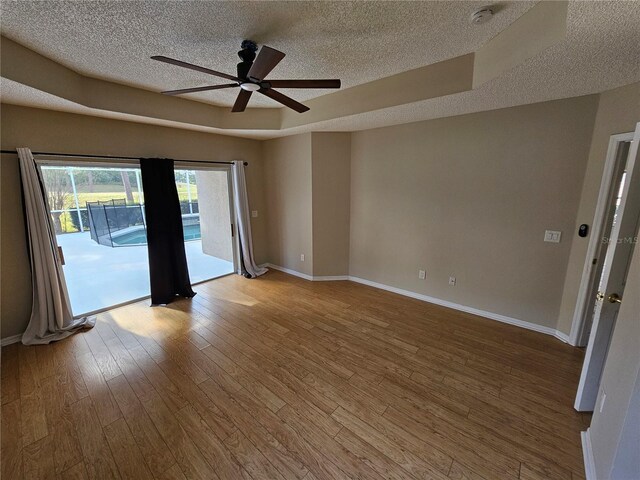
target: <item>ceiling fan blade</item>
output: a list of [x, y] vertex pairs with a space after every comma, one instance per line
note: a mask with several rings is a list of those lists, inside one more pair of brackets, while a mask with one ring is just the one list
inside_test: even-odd
[[178, 66], [220, 77], [225, 78], [229, 80], [240, 81], [237, 77], [220, 72], [196, 65], [185, 62], [167, 57], [163, 56], [152, 56], [151, 59], [170, 64]]
[[273, 88], [311, 88], [309, 89], [318, 88], [341, 88], [341, 81], [338, 79], [320, 79], [318, 80], [268, 80], [264, 82], [267, 83]]
[[263, 46], [260, 50], [248, 73], [248, 76], [257, 80], [263, 80], [285, 56], [285, 54], [268, 46]]
[[244, 90], [241, 89], [239, 93], [231, 111], [234, 112], [242, 112], [245, 110], [249, 100], [253, 92]]
[[307, 112], [310, 108], [285, 95], [275, 90], [271, 89], [267, 89], [261, 88], [259, 92], [288, 107], [294, 110], [299, 113]]
[[236, 83], [228, 84], [207, 86], [182, 89], [166, 91], [161, 92], [162, 94], [169, 95], [177, 95], [181, 94], [198, 92], [205, 91], [236, 87], [240, 86]]

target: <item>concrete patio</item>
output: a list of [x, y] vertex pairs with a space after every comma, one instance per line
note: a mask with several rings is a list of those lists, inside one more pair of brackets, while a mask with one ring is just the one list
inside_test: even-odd
[[[58, 245], [62, 247], [65, 259], [64, 271], [74, 315], [79, 315], [150, 295], [147, 246], [135, 246], [111, 247], [100, 245], [93, 241], [88, 232], [57, 235]], [[234, 272], [233, 263], [202, 253], [202, 240], [184, 242], [191, 281], [195, 283]]]

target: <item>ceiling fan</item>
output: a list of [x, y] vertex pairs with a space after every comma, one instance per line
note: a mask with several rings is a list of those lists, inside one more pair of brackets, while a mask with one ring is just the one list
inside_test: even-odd
[[237, 65], [237, 76], [227, 74], [164, 56], [151, 56], [152, 59], [227, 79], [235, 83], [213, 85], [175, 90], [163, 91], [162, 94], [173, 95], [237, 87], [241, 89], [232, 108], [232, 112], [241, 112], [245, 110], [252, 93], [256, 91], [300, 113], [307, 112], [310, 108], [279, 92], [273, 88], [340, 88], [342, 82], [338, 79], [300, 80], [266, 80], [265, 78], [286, 55], [282, 52], [267, 46], [262, 46], [256, 58], [257, 44], [249, 40], [244, 40], [241, 45], [241, 49], [238, 54], [242, 61]]

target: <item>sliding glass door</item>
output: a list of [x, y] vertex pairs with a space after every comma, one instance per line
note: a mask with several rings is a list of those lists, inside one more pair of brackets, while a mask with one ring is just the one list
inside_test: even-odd
[[[77, 316], [98, 311], [149, 296], [150, 292], [144, 199], [140, 170], [135, 164], [90, 164], [75, 162], [64, 163], [40, 160], [40, 167], [58, 243], [64, 262], [64, 272], [73, 312]], [[229, 169], [193, 167], [186, 165], [176, 166], [175, 175], [182, 213], [186, 252], [192, 284], [235, 272], [236, 248], [232, 234], [232, 204]]]

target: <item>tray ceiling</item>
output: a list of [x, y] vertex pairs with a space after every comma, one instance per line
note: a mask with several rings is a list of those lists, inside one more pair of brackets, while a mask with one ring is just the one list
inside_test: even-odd
[[[273, 78], [339, 77], [347, 88], [476, 50], [528, 11], [535, 2], [501, 3], [501, 9], [490, 23], [475, 27], [467, 21], [471, 12], [485, 2], [76, 2], [2, 2], [2, 34], [80, 73], [153, 91], [207, 84], [210, 78], [148, 60], [150, 54], [164, 54], [233, 73], [239, 41], [247, 37], [285, 51], [288, 57], [274, 70]], [[3, 79], [2, 102], [235, 135], [267, 138], [314, 130], [352, 131], [596, 93], [640, 81], [640, 1], [589, 2], [570, 1], [567, 9], [566, 38], [473, 90], [280, 130], [241, 128], [224, 130], [91, 108]], [[231, 106], [234, 97], [220, 92], [187, 97], [206, 103]], [[298, 91], [288, 93], [303, 101], [328, 92]], [[274, 107], [267, 98], [261, 106]]]
[[[280, 50], [287, 55], [269, 78], [342, 78], [343, 89], [471, 52], [500, 32], [530, 8], [535, 2], [502, 2], [491, 22], [480, 26], [470, 24], [470, 14], [487, 3], [463, 1], [443, 2], [315, 1], [305, 2], [131, 1], [2, 1], [1, 6], [1, 30], [3, 35], [82, 74], [155, 91], [193, 87], [226, 82], [217, 78], [149, 60], [151, 55], [165, 55], [235, 75], [241, 41], [247, 38]], [[231, 106], [238, 92], [234, 90], [189, 94], [188, 98], [218, 105]], [[282, 92], [302, 101], [327, 94], [326, 90], [286, 90]], [[281, 107], [267, 97], [253, 95], [251, 107]]]

